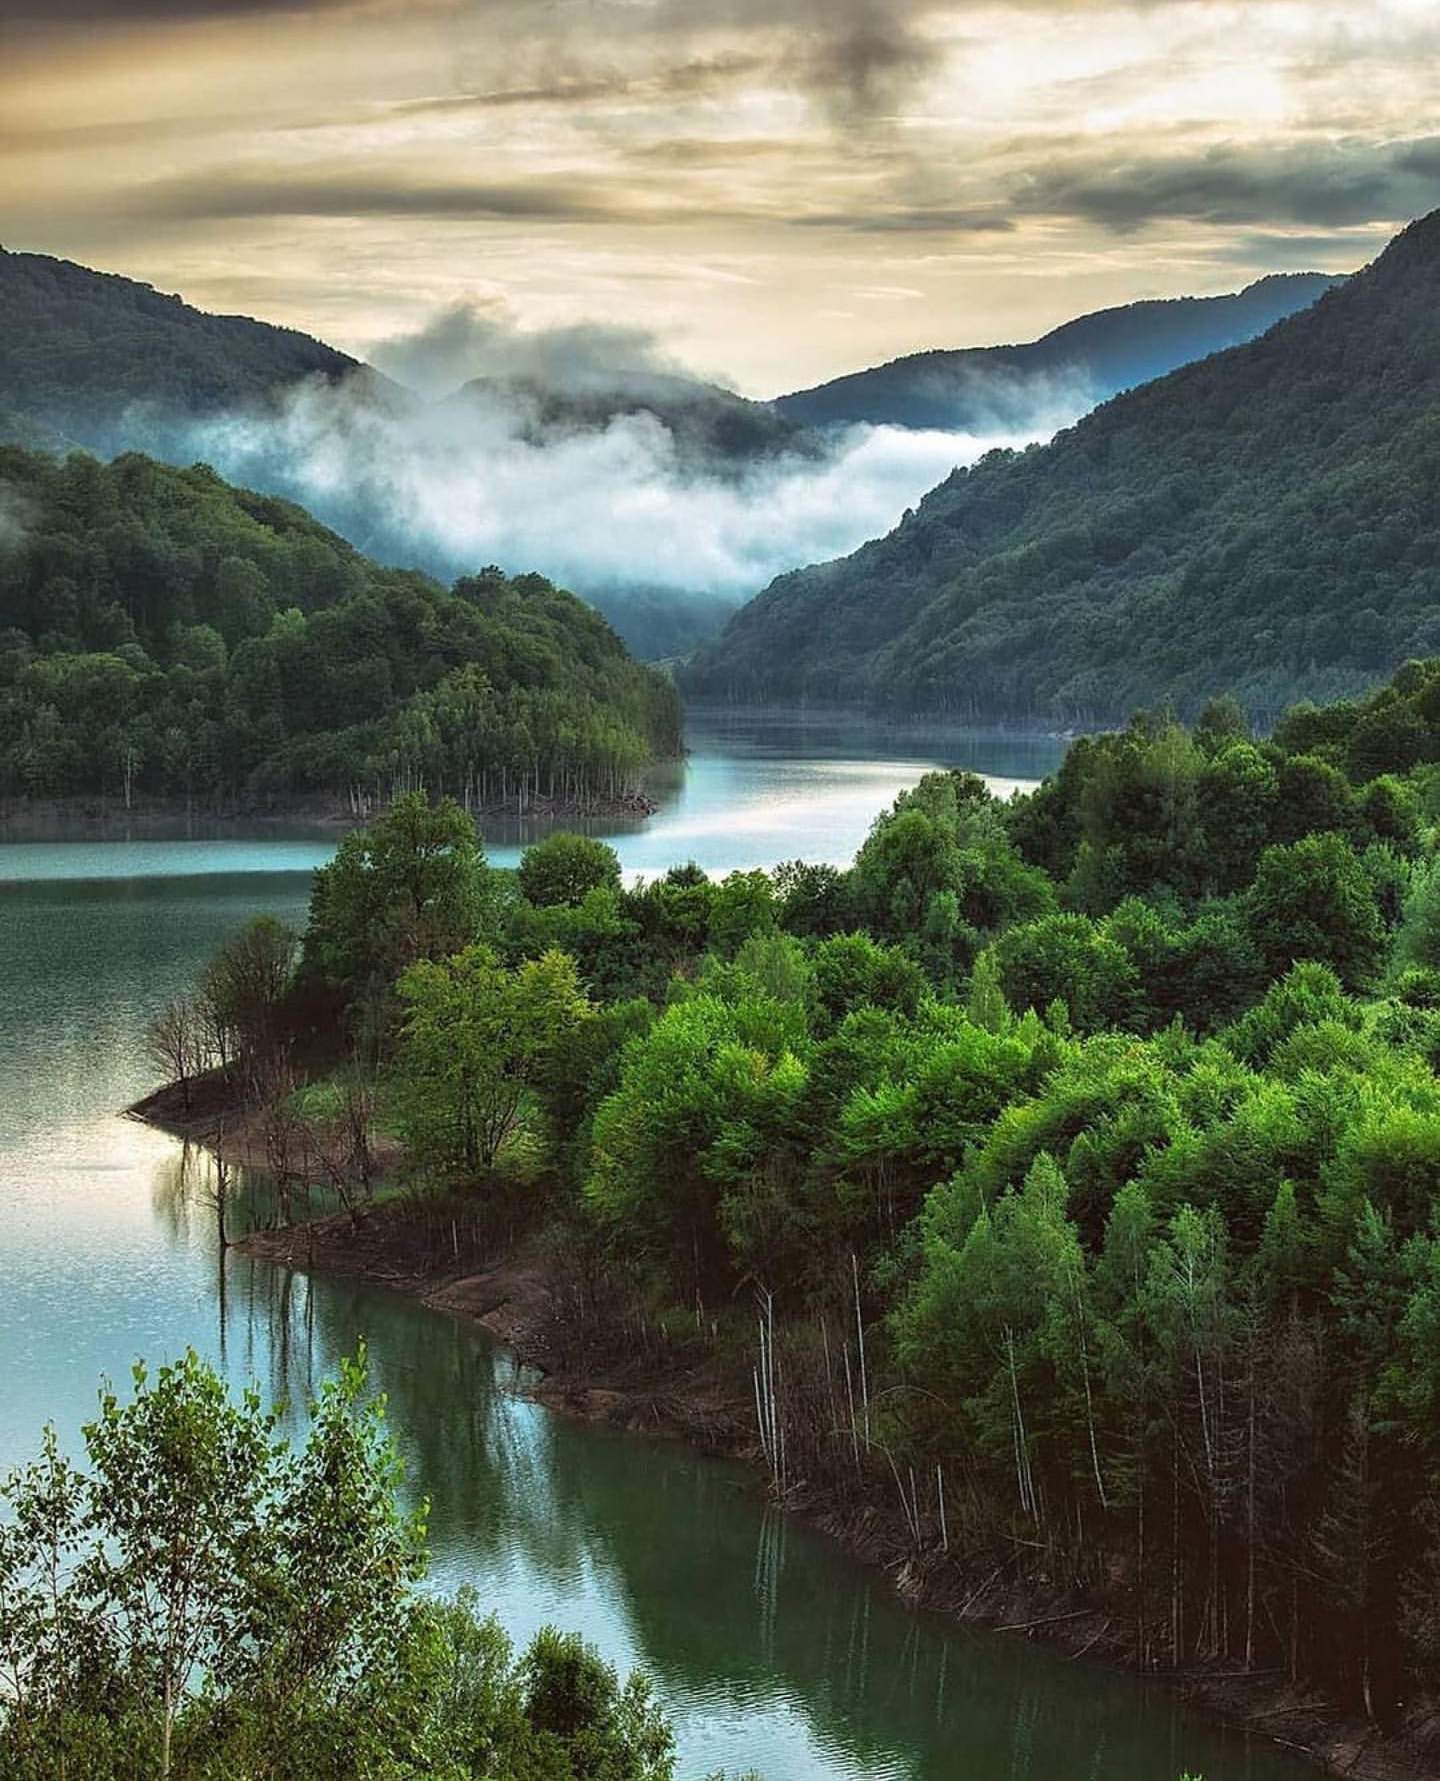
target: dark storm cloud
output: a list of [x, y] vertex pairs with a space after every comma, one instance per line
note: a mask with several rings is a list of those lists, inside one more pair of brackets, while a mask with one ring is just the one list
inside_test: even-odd
[[1100, 165], [1092, 162], [1037, 171], [1022, 182], [1012, 196], [1017, 208], [1032, 214], [1059, 215], [1085, 219], [1115, 233], [1129, 233], [1155, 221], [1180, 219], [1220, 225], [1292, 223], [1310, 227], [1345, 227], [1414, 214], [1440, 203], [1440, 139], [1429, 138], [1398, 144], [1340, 143], [1251, 148], [1221, 147], [1190, 155], [1167, 155]]
[[185, 221], [275, 216], [340, 217], [407, 216], [476, 221], [491, 219], [566, 222], [645, 221], [668, 213], [648, 209], [620, 186], [575, 177], [522, 179], [513, 181], [435, 180], [400, 169], [367, 168], [291, 177], [281, 168], [216, 172], [151, 183], [117, 200], [130, 216]]

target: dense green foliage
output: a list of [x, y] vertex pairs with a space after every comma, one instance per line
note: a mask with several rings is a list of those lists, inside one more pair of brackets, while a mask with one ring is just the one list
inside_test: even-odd
[[0, 1773], [8, 1781], [131, 1781], [140, 1774], [197, 1781], [671, 1781], [674, 1741], [641, 1676], [624, 1682], [581, 1640], [545, 1628], [518, 1657], [496, 1622], [480, 1618], [473, 1592], [447, 1603], [423, 1595], [425, 1513], [401, 1508], [399, 1464], [383, 1429], [383, 1401], [367, 1396], [363, 1356], [320, 1392], [304, 1442], [292, 1449], [254, 1391], [233, 1402], [218, 1377], [193, 1354], [150, 1377], [138, 1366], [130, 1400], [103, 1389], [97, 1417], [84, 1431], [86, 1464], [72, 1465], [49, 1432], [38, 1460], [0, 1483]]
[[1067, 408], [1074, 412], [1213, 353], [1247, 341], [1316, 300], [1338, 281], [1326, 273], [1293, 273], [1265, 277], [1233, 295], [1142, 301], [1084, 315], [1025, 345], [919, 352], [776, 399], [774, 407], [789, 418], [817, 427], [863, 423], [982, 434], [1029, 432], [1039, 416]]
[[484, 806], [556, 797], [571, 803], [630, 793], [650, 760], [678, 748], [679, 711], [668, 683], [634, 663], [600, 615], [536, 575], [511, 580], [491, 568], [445, 589], [418, 573], [379, 567], [291, 504], [229, 486], [203, 465], [182, 472], [134, 455], [105, 466], [78, 454], [63, 463], [0, 447], [0, 796], [145, 795], [217, 805], [253, 804], [307, 795], [347, 796], [359, 806], [420, 786]]
[[[1427, 661], [1360, 702], [1291, 711], [1270, 741], [1253, 740], [1234, 701], [1212, 703], [1192, 730], [1156, 715], [1074, 744], [1058, 774], [1003, 804], [971, 773], [930, 773], [877, 818], [850, 870], [792, 864], [712, 881], [692, 866], [624, 886], [604, 849], [573, 841], [541, 843], [513, 876], [449, 845], [464, 816], [408, 801], [322, 874], [292, 1002], [299, 1021], [318, 986], [380, 1039], [380, 1098], [407, 1144], [410, 1186], [441, 1188], [447, 1217], [559, 1222], [580, 1302], [681, 1323], [750, 1371], [754, 1324], [731, 1308], [760, 1291], [766, 1330], [754, 1374], [761, 1442], [778, 1491], [824, 1489], [858, 1514], [899, 1499], [917, 1564], [968, 1563], [1092, 1592], [1132, 1634], [1139, 1663], [1280, 1669], [1386, 1724], [1434, 1678], [1440, 1645], [1440, 661]], [[388, 860], [368, 902], [332, 896], [350, 858]], [[384, 957], [358, 943], [372, 933], [410, 937]], [[374, 994], [399, 969], [398, 997]]]
[[[0, 250], [0, 384], [5, 408], [88, 448], [109, 454], [141, 444], [148, 419], [259, 407], [306, 377], [375, 379], [375, 374], [353, 359], [301, 333], [236, 316], [208, 315], [141, 283], [46, 256]], [[7, 425], [0, 436], [14, 441], [18, 434]]]
[[400, 978], [399, 993], [406, 1010], [396, 1061], [398, 1122], [410, 1155], [423, 1167], [470, 1176], [493, 1168], [505, 1143], [515, 1129], [528, 1093], [538, 1087], [552, 1061], [592, 1010], [579, 993], [574, 960], [556, 950], [506, 969], [491, 948], [476, 944], [443, 961], [419, 960]]
[[1231, 688], [1257, 712], [1274, 715], [1296, 698], [1346, 695], [1437, 644], [1440, 537], [1433, 493], [1440, 468], [1440, 214], [1408, 228], [1373, 266], [1264, 336], [1115, 399], [1042, 448], [993, 453], [940, 485], [894, 532], [846, 559], [779, 577], [687, 671], [687, 686], [728, 697], [805, 696], [962, 712], [1112, 717], [1163, 698], [1192, 713], [1208, 694]]
[[371, 825], [346, 835], [333, 860], [315, 873], [305, 944], [306, 963], [324, 977], [354, 988], [391, 985], [416, 960], [442, 958], [460, 951], [479, 928], [484, 904], [483, 852], [474, 824], [451, 802], [432, 807], [419, 792], [398, 797]]

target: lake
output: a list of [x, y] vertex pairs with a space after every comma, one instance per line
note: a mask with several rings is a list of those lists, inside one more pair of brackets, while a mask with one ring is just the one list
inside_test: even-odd
[[[123, 1384], [137, 1356], [157, 1364], [192, 1346], [227, 1372], [297, 1404], [363, 1335], [416, 1491], [430, 1497], [436, 1580], [447, 1589], [469, 1581], [519, 1639], [548, 1620], [583, 1631], [617, 1666], [645, 1665], [678, 1727], [681, 1781], [752, 1768], [773, 1781], [1175, 1781], [1186, 1767], [1214, 1781], [1298, 1781], [1315, 1771], [1271, 1748], [1210, 1726], [1160, 1690], [1056, 1657], [1023, 1641], [975, 1633], [905, 1610], [881, 1582], [813, 1532], [772, 1512], [746, 1470], [557, 1416], [515, 1395], [513, 1361], [473, 1325], [347, 1279], [310, 1280], [218, 1248], [195, 1182], [204, 1160], [116, 1113], [155, 1081], [142, 1041], [147, 1018], [188, 982], [221, 937], [259, 910], [303, 921], [310, 868], [328, 856], [335, 837], [302, 832], [240, 837], [232, 829], [180, 839], [0, 843], [0, 1469], [31, 1455], [48, 1418], [72, 1447], [104, 1374]], [[652, 873], [692, 857], [713, 872], [796, 857], [848, 859], [877, 811], [931, 765], [966, 765], [1007, 788], [1049, 770], [1064, 746], [1051, 738], [885, 727], [858, 720], [701, 712], [692, 717], [690, 758], [659, 787], [663, 808], [644, 828], [611, 834], [628, 871]], [[493, 835], [491, 857], [513, 862], [523, 834]]]

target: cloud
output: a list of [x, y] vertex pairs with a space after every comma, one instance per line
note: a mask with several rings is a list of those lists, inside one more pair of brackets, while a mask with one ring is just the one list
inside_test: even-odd
[[792, 219], [797, 227], [828, 228], [864, 234], [975, 234], [1010, 233], [1016, 226], [1013, 218], [994, 208], [937, 205], [811, 212]]
[[644, 202], [621, 185], [579, 176], [540, 176], [509, 181], [437, 179], [401, 167], [367, 166], [357, 171], [338, 168], [288, 176], [283, 167], [237, 168], [150, 182], [117, 201], [130, 216], [179, 221], [284, 216], [327, 217], [427, 217], [457, 220], [526, 220], [560, 222], [645, 221], [650, 214]]
[[[819, 0], [802, 26], [800, 49], [791, 62], [799, 85], [828, 99], [842, 114], [865, 116], [893, 104], [937, 66], [936, 46], [917, 27], [927, 8], [890, 4], [883, 0]], [[795, 18], [794, 0], [786, 15]]]
[[[770, 223], [864, 235], [985, 235], [1013, 233], [1024, 218], [1062, 219], [1124, 236], [1161, 221], [1185, 221], [1215, 227], [1341, 229], [1407, 219], [1440, 205], [1440, 136], [1389, 143], [1292, 141], [1254, 146], [1227, 142], [1190, 153], [1114, 150], [1102, 160], [1074, 138], [1052, 145], [1047, 163], [1039, 163], [1040, 144], [1008, 145], [1005, 169], [946, 168], [887, 155], [854, 164], [884, 180], [840, 204], [819, 202], [802, 180], [780, 190], [737, 188], [724, 205], [713, 202], [714, 187], [635, 177], [623, 167], [502, 179], [439, 175], [402, 163], [325, 164], [292, 173], [281, 163], [256, 162], [148, 182], [114, 198], [109, 216], [178, 222], [287, 216], [632, 225]], [[763, 161], [776, 152], [772, 140], [729, 148], [690, 141], [677, 144], [675, 163], [707, 175], [742, 161]], [[664, 158], [659, 149], [631, 156], [653, 167]]]
[[53, 26], [112, 26], [120, 28], [138, 24], [175, 24], [218, 19], [238, 19], [329, 10], [352, 4], [354, 0], [4, 0], [3, 15], [4, 22]]
[[[928, 17], [949, 10], [942, 0], [793, 0], [782, 10], [767, 0], [590, 0], [583, 8], [521, 0], [429, 0], [423, 10], [453, 33], [460, 67], [471, 53], [476, 30], [484, 33], [485, 87], [406, 103], [394, 109], [416, 112], [493, 108], [516, 105], [577, 105], [617, 98], [674, 99], [744, 80], [768, 81], [803, 92], [850, 123], [888, 106], [936, 66], [939, 52], [924, 26]], [[46, 31], [274, 19], [348, 9], [362, 23], [388, 20], [402, 27], [416, 8], [407, 0], [128, 0], [4, 0], [6, 20]], [[540, 75], [491, 85], [498, 62]]]
[[[855, 122], [890, 105], [938, 66], [943, 50], [926, 28], [928, 19], [955, 10], [943, 0], [793, 0], [779, 8], [770, 0], [593, 0], [581, 12], [563, 8], [538, 8], [524, 0], [492, 0], [483, 9], [496, 35], [527, 55], [539, 44], [579, 65], [591, 64], [598, 44], [611, 65], [637, 55], [649, 67], [633, 77], [641, 88], [651, 84], [655, 97], [671, 97], [732, 80], [770, 81], [802, 92], [845, 121]], [[553, 83], [542, 82], [531, 90], [543, 93]], [[552, 85], [563, 93], [564, 80]], [[708, 41], [708, 54], [697, 50]]]
[[503, 302], [460, 301], [439, 312], [417, 330], [374, 342], [365, 355], [380, 369], [422, 395], [438, 398], [477, 378], [526, 382], [572, 395], [608, 391], [649, 378], [683, 376], [683, 367], [661, 350], [654, 336], [642, 329], [615, 325], [584, 323], [547, 329], [523, 329]]
[[689, 97], [741, 83], [764, 71], [765, 59], [749, 54], [734, 53], [698, 58], [651, 70], [628, 73], [614, 70], [590, 76], [561, 75], [533, 84], [492, 88], [403, 102], [391, 108], [392, 116], [449, 116], [521, 107], [586, 107], [611, 100], [660, 101]]
[[[531, 410], [496, 391], [484, 402], [439, 404], [398, 412], [371, 401], [360, 391], [316, 383], [299, 389], [276, 420], [234, 415], [197, 425], [165, 446], [165, 455], [204, 459], [236, 482], [287, 492], [371, 553], [450, 576], [496, 561], [513, 570], [536, 569], [588, 595], [661, 588], [675, 596], [735, 599], [749, 596], [787, 568], [844, 554], [888, 528], [951, 470], [998, 444], [1023, 444], [1074, 418], [1076, 409], [1030, 414], [1023, 425], [995, 438], [856, 426], [823, 450], [798, 450], [742, 463], [699, 460], [659, 417], [646, 411], [617, 413], [604, 424], [534, 433]], [[426, 338], [451, 373], [460, 361], [445, 359], [453, 333], [468, 342], [468, 322], [451, 329], [443, 317]]]
[[1288, 223], [1339, 228], [1421, 214], [1440, 202], [1440, 139], [1426, 138], [1382, 145], [1361, 141], [1246, 146], [1226, 144], [1189, 154], [1169, 154], [1048, 169], [1024, 177], [1011, 194], [1011, 203], [1028, 212], [1084, 219], [1121, 235], [1162, 219], [1181, 219], [1219, 225]]
[[1301, 270], [1339, 270], [1347, 273], [1371, 260], [1390, 238], [1391, 224], [1387, 221], [1377, 227], [1370, 225], [1319, 232], [1273, 228], [1253, 228], [1225, 234], [1210, 257], [1219, 263], [1252, 269], [1258, 266], [1277, 272]]

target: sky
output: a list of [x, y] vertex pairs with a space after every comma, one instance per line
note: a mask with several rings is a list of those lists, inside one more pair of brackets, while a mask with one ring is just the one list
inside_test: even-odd
[[144, 279], [199, 305], [297, 326], [350, 350], [458, 323], [522, 335], [597, 325], [623, 331], [672, 361], [756, 395], [772, 395], [912, 350], [1032, 338], [1077, 313], [1142, 297], [1220, 293], [1277, 269], [1353, 270], [1410, 218], [1440, 206], [1440, 128], [1434, 121], [1440, 9], [1434, 0], [983, 0], [134, 0], [0, 0], [0, 242]]

